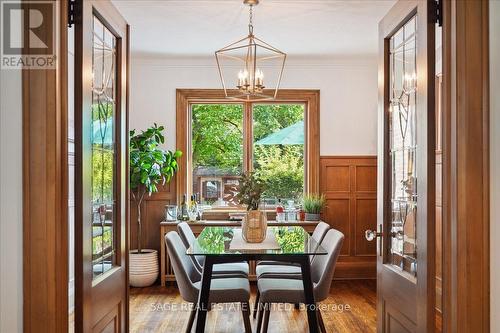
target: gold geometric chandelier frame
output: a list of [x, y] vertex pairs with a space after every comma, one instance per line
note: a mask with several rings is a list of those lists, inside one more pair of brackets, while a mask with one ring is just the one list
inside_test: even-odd
[[[258, 4], [258, 0], [244, 0], [244, 4], [250, 5], [249, 16], [249, 32], [247, 36], [215, 52], [218, 69], [225, 95], [228, 98], [241, 101], [262, 101], [275, 99], [277, 96], [283, 73], [287, 55], [283, 52], [260, 39], [255, 36], [253, 32], [253, 6]], [[279, 62], [276, 84], [272, 89], [266, 89], [264, 82], [264, 73], [260, 66], [270, 60], [274, 60]], [[225, 59], [236, 61], [240, 69], [237, 82], [234, 89], [229, 88], [225, 80], [223, 67]]]

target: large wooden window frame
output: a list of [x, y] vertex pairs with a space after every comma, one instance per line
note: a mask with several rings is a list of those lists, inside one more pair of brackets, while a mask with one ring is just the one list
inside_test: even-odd
[[176, 147], [184, 153], [179, 160], [179, 170], [177, 174], [176, 185], [177, 199], [179, 203], [182, 195], [191, 193], [192, 176], [190, 171], [192, 170], [191, 151], [191, 112], [193, 104], [236, 104], [243, 105], [243, 125], [244, 129], [243, 140], [243, 172], [252, 170], [253, 144], [252, 122], [253, 118], [253, 105], [262, 104], [304, 104], [305, 137], [304, 158], [305, 179], [304, 193], [319, 193], [319, 158], [320, 150], [319, 127], [319, 100], [320, 94], [319, 90], [295, 90], [289, 89], [281, 90], [275, 100], [260, 102], [238, 102], [225, 98], [224, 91], [220, 89], [177, 89], [176, 110]]

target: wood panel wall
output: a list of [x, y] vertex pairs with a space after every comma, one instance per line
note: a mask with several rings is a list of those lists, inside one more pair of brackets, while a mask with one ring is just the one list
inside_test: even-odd
[[322, 219], [333, 227], [344, 233], [345, 239], [335, 273], [335, 278], [353, 279], [358, 278], [376, 278], [376, 241], [368, 242], [365, 238], [365, 229], [376, 230], [377, 212], [377, 161], [376, 156], [322, 156], [320, 160], [320, 191], [327, 197], [327, 206], [323, 213]]
[[[176, 191], [175, 176], [171, 182], [162, 187], [160, 187], [158, 192], [144, 198], [141, 212], [142, 222], [142, 245], [143, 249], [154, 249], [160, 251], [160, 242], [159, 238], [160, 228], [160, 222], [164, 220], [164, 211], [165, 205], [176, 203]], [[130, 249], [137, 249], [137, 231], [138, 227], [137, 222], [137, 207], [134, 201], [131, 198], [130, 205]]]

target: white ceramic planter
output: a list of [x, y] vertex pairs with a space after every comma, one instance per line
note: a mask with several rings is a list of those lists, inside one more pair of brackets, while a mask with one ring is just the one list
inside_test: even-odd
[[129, 258], [129, 268], [130, 272], [129, 279], [131, 287], [144, 287], [151, 286], [157, 279], [159, 274], [158, 259], [158, 254], [156, 250], [148, 249], [143, 249], [141, 253], [136, 250], [131, 250]]

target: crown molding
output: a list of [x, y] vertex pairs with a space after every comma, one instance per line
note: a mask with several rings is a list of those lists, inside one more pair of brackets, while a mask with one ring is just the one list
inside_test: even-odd
[[[367, 55], [365, 56], [332, 56], [288, 57], [284, 68], [315, 70], [322, 70], [336, 68], [349, 68], [354, 70], [357, 68], [363, 69], [368, 67], [370, 68], [377, 67], [377, 55]], [[214, 57], [198, 57], [188, 56], [184, 57], [172, 56], [162, 57], [156, 56], [146, 56], [138, 54], [132, 54], [131, 59], [132, 67], [137, 66], [144, 66], [156, 68], [182, 68], [189, 69], [193, 68], [202, 69], [216, 69], [217, 65]], [[228, 66], [231, 68], [237, 68], [237, 66]], [[269, 66], [262, 66], [263, 69]]]

